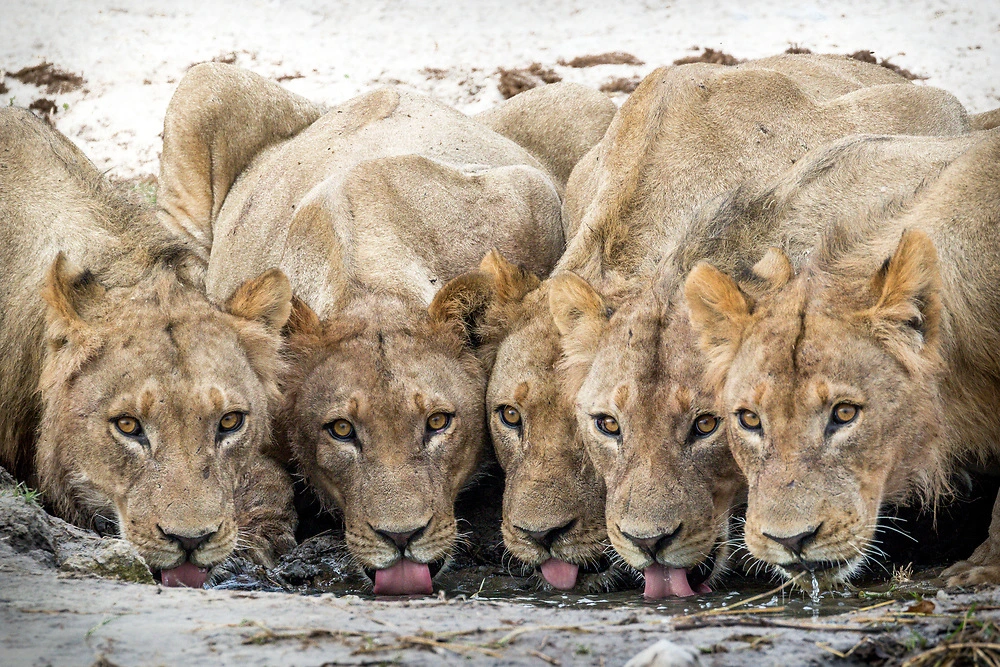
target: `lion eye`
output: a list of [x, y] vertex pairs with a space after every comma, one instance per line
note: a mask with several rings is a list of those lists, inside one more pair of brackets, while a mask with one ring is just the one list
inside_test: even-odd
[[761, 421], [758, 414], [747, 410], [740, 410], [738, 413], [738, 419], [741, 426], [748, 430], [759, 430], [761, 427]]
[[858, 406], [847, 403], [838, 403], [833, 409], [831, 417], [832, 421], [839, 425], [847, 424], [853, 422], [856, 418], [860, 410]]
[[615, 437], [620, 434], [620, 426], [618, 422], [614, 417], [607, 415], [600, 415], [595, 418], [595, 425], [599, 431], [609, 436]]
[[502, 405], [499, 410], [500, 419], [506, 426], [514, 428], [520, 426], [522, 419], [520, 412], [512, 406], [508, 405]]
[[220, 420], [218, 429], [220, 433], [231, 433], [241, 428], [244, 423], [245, 417], [244, 413], [238, 411], [234, 411], [225, 414]]
[[452, 415], [442, 412], [438, 412], [429, 416], [426, 423], [427, 430], [434, 432], [442, 431], [450, 425], [452, 420]]
[[697, 417], [694, 423], [694, 430], [697, 435], [702, 437], [710, 435], [717, 429], [720, 419], [712, 414], [704, 414]]
[[355, 435], [355, 430], [353, 425], [350, 421], [343, 419], [338, 419], [328, 424], [324, 427], [332, 437], [338, 440], [347, 441], [352, 440]]
[[133, 417], [125, 415], [115, 419], [114, 423], [118, 431], [124, 435], [135, 438], [140, 436], [144, 433], [142, 427], [139, 421]]

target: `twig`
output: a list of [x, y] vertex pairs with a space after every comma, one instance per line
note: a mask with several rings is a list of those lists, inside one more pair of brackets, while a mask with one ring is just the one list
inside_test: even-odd
[[510, 643], [517, 637], [523, 634], [530, 632], [549, 630], [560, 631], [585, 632], [590, 632], [602, 624], [594, 624], [589, 626], [573, 625], [540, 625], [526, 626], [513, 630], [499, 640], [492, 644], [496, 646], [503, 646]]
[[756, 595], [722, 607], [707, 610], [688, 615], [675, 617], [675, 622], [698, 617], [717, 615], [760, 599], [772, 596], [798, 581], [805, 573], [799, 573], [799, 574], [773, 589], [761, 594]]
[[932, 656], [952, 650], [970, 649], [977, 650], [985, 650], [1000, 651], [1000, 644], [993, 643], [971, 642], [964, 643], [942, 644], [910, 658], [903, 663], [901, 667], [912, 667], [921, 663]]
[[561, 665], [560, 661], [537, 650], [531, 649], [527, 651], [528, 654], [538, 658], [549, 664], [557, 666], [557, 667]]

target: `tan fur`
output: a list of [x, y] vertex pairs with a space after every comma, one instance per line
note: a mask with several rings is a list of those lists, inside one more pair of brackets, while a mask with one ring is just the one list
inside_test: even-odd
[[[168, 534], [186, 536], [215, 533], [189, 556], [196, 565], [211, 567], [237, 552], [265, 565], [294, 543], [295, 520], [289, 476], [262, 453], [270, 444], [270, 415], [277, 402], [278, 347], [290, 296], [287, 278], [274, 271], [242, 286], [236, 298], [219, 308], [210, 304], [199, 286], [203, 267], [194, 248], [159, 225], [152, 211], [122, 189], [111, 186], [69, 141], [23, 109], [0, 109], [0, 228], [4, 273], [0, 280], [0, 346], [5, 354], [0, 379], [0, 463], [42, 490], [45, 500], [64, 518], [88, 527], [100, 516], [114, 524], [155, 570], [183, 563], [186, 554]], [[235, 408], [247, 412], [246, 424], [227, 438], [215, 441], [219, 417]], [[146, 435], [143, 441], [124, 437], [112, 424], [123, 413], [138, 418]]]
[[[721, 230], [713, 221], [691, 222], [692, 210], [740, 183], [749, 184], [736, 195], [741, 198], [824, 142], [859, 131], [957, 134], [968, 130], [965, 111], [944, 91], [914, 87], [887, 70], [837, 56], [772, 57], [731, 68], [699, 64], [658, 70], [647, 77], [618, 112], [601, 142], [583, 157], [569, 178], [563, 209], [564, 225], [575, 232], [553, 278], [540, 285], [545, 298], [524, 298], [527, 308], [500, 346], [491, 378], [489, 409], [512, 402], [510, 391], [528, 378], [553, 392], [533, 399], [540, 405], [607, 406], [619, 386], [630, 386], [624, 423], [636, 422], [635, 453], [623, 452], [614, 471], [589, 468], [553, 470], [555, 488], [584, 488], [591, 495], [603, 492], [607, 473], [616, 480], [616, 490], [609, 489], [607, 524], [615, 544], [636, 568], [649, 563], [616, 534], [630, 489], [635, 488], [632, 517], [645, 517], [651, 525], [633, 528], [638, 537], [675, 526], [678, 506], [688, 513], [686, 529], [695, 541], [678, 540], [676, 553], [661, 552], [664, 562], [693, 567], [711, 549], [710, 528], [716, 528], [721, 542], [730, 505], [742, 495], [720, 430], [700, 443], [694, 459], [663, 448], [685, 442], [697, 410], [714, 410], [711, 387], [704, 385], [698, 360], [682, 360], [671, 346], [675, 340], [682, 351], [695, 349], [678, 294], [679, 279], [699, 258], [732, 256], [734, 266], [749, 268], [765, 250], [759, 229]], [[599, 320], [563, 338], [535, 334], [555, 328], [560, 313], [585, 311], [561, 300], [581, 290], [554, 292], [552, 285], [568, 270], [590, 285], [591, 297], [621, 311], [602, 324]], [[581, 423], [544, 417], [561, 431], [548, 436], [568, 453], [593, 436], [592, 418], [580, 412]], [[705, 461], [714, 462], [693, 478], [670, 487], [662, 483]], [[537, 362], [566, 356], [559, 371]], [[667, 274], [655, 280], [648, 276], [662, 260]], [[668, 491], [687, 485], [688, 489], [672, 500]], [[499, 454], [506, 446], [494, 433], [494, 444]], [[529, 424], [535, 417], [526, 407], [521, 413]], [[511, 485], [512, 469], [508, 469], [508, 493], [519, 493]], [[613, 458], [602, 454], [600, 460], [610, 466]], [[644, 465], [628, 465], [644, 456]]]
[[568, 82], [560, 82], [531, 89], [475, 116], [476, 120], [522, 146], [545, 166], [553, 178], [562, 194], [573, 168], [586, 153], [601, 140], [617, 110], [615, 103], [606, 95], [592, 88]]
[[[706, 266], [691, 274], [687, 287], [693, 321], [711, 361], [710, 374], [719, 381], [721, 409], [729, 415], [745, 409], [760, 415], [762, 431], [744, 429], [735, 416], [728, 419], [728, 434], [736, 459], [750, 483], [745, 542], [754, 555], [787, 573], [805, 567], [823, 568], [826, 581], [847, 580], [869, 555], [880, 507], [918, 491], [933, 499], [945, 490], [949, 468], [956, 460], [994, 457], [1000, 424], [993, 408], [1000, 395], [997, 383], [997, 304], [996, 227], [1000, 220], [1000, 134], [995, 131], [953, 139], [883, 138], [877, 148], [884, 156], [911, 157], [908, 169], [887, 169], [876, 162], [854, 164], [847, 152], [844, 172], [876, 183], [892, 196], [876, 207], [850, 190], [816, 199], [814, 183], [804, 181], [777, 204], [785, 221], [822, 213], [826, 228], [794, 276], [772, 282], [751, 295], [724, 274]], [[995, 522], [989, 540], [967, 561], [950, 569], [950, 584], [996, 582], [1000, 551]], [[843, 402], [860, 407], [858, 418], [843, 426], [831, 421], [833, 408]], [[774, 539], [806, 534], [798, 553]]]
[[[168, 107], [161, 186], [176, 198], [176, 210], [201, 211], [199, 218], [172, 223], [202, 230], [194, 236], [213, 239], [206, 283], [210, 296], [229, 294], [239, 282], [273, 264], [288, 274], [298, 300], [289, 325], [291, 365], [282, 384], [287, 398], [280, 417], [280, 435], [313, 486], [344, 512], [348, 546], [359, 565], [368, 570], [389, 567], [402, 556], [424, 563], [439, 563], [451, 552], [457, 536], [452, 504], [484, 454], [485, 428], [482, 406], [490, 350], [477, 328], [496, 291], [486, 274], [458, 278], [494, 247], [533, 273], [547, 275], [563, 248], [557, 185], [542, 163], [518, 145], [480, 123], [425, 97], [385, 87], [332, 108], [289, 138], [278, 137], [271, 127], [293, 128], [302, 115], [297, 97], [278, 91], [259, 77], [224, 65], [205, 65], [192, 69]], [[257, 134], [204, 110], [209, 97], [218, 98], [218, 108], [244, 104], [269, 121]], [[342, 418], [355, 425], [355, 440], [338, 442], [325, 427]], [[168, 163], [168, 156], [208, 154], [209, 158], [189, 171]], [[453, 415], [450, 426], [436, 435], [426, 430], [427, 418], [438, 411]], [[402, 550], [383, 534], [423, 530]], [[209, 192], [217, 207], [197, 206], [191, 192]], [[218, 182], [217, 173], [239, 176]], [[235, 143], [239, 149], [216, 150]]]

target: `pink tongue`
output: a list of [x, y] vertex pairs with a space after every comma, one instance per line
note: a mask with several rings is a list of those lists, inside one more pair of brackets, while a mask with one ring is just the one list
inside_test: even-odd
[[188, 561], [175, 568], [161, 570], [161, 582], [163, 586], [170, 587], [181, 587], [202, 588], [207, 580], [208, 576], [208, 569], [199, 567]]
[[432, 594], [433, 590], [428, 564], [415, 563], [406, 559], [400, 559], [397, 563], [388, 568], [376, 571], [374, 591], [375, 595], [382, 595], [386, 596]]
[[562, 590], [572, 589], [575, 585], [578, 573], [579, 566], [555, 558], [551, 558], [540, 565], [540, 569], [543, 577], [552, 587]]
[[[645, 586], [644, 597], [648, 599], [660, 599], [670, 596], [687, 597], [695, 594], [688, 581], [686, 569], [680, 568], [667, 568], [659, 564], [654, 564], [644, 569]], [[706, 585], [699, 586], [699, 592], [711, 592]]]

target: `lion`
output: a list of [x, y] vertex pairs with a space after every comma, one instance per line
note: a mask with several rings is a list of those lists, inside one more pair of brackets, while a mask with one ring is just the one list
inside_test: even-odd
[[200, 286], [204, 265], [187, 243], [159, 225], [154, 212], [122, 187], [112, 186], [71, 142], [25, 109], [0, 108], [0, 262], [6, 268], [0, 280], [0, 406], [0, 463], [26, 482], [40, 488], [48, 505], [60, 516], [80, 526], [115, 530], [132, 543], [164, 585], [203, 586], [209, 570], [236, 554], [267, 566], [294, 543], [295, 524], [290, 477], [265, 453], [271, 447], [271, 412], [277, 407], [280, 333], [291, 308], [290, 288], [284, 275], [274, 269], [245, 282], [218, 306], [209, 302]]
[[[289, 275], [296, 299], [288, 326], [289, 366], [281, 381], [285, 400], [277, 418], [280, 440], [314, 489], [343, 513], [347, 546], [359, 567], [372, 578], [376, 595], [431, 593], [432, 580], [456, 545], [455, 499], [486, 455], [483, 406], [489, 353], [475, 330], [497, 287], [485, 272], [462, 276], [494, 247], [533, 273], [547, 275], [565, 247], [560, 212], [564, 161], [582, 149], [567, 145], [561, 157], [549, 152], [560, 145], [539, 132], [518, 135], [538, 153], [549, 155], [545, 163], [488, 126], [422, 95], [383, 87], [320, 113], [311, 103], [254, 74], [226, 65], [205, 63], [188, 71], [166, 111], [161, 179], [164, 223], [202, 244], [208, 260], [207, 293], [217, 297], [266, 266], [276, 265]], [[576, 137], [575, 124], [594, 135], [588, 109], [600, 116], [605, 105], [589, 103], [578, 86], [579, 105], [549, 105], [534, 123], [569, 125], [563, 136]], [[488, 124], [504, 126], [502, 111], [488, 117]], [[509, 111], [524, 119], [524, 110], [513, 104]]]
[[[882, 507], [917, 495], [933, 502], [948, 490], [949, 473], [957, 462], [974, 462], [995, 457], [1000, 423], [996, 417], [998, 304], [994, 286], [998, 278], [996, 229], [1000, 221], [1000, 130], [952, 138], [873, 137], [813, 162], [813, 170], [750, 203], [743, 215], [750, 220], [773, 217], [787, 225], [812, 219], [824, 223], [814, 245], [797, 259], [778, 247], [769, 251], [742, 285], [708, 263], [697, 264], [685, 281], [690, 320], [705, 354], [708, 379], [717, 396], [731, 450], [750, 487], [744, 538], [750, 553], [787, 578], [808, 574], [825, 587], [848, 581], [878, 549], [874, 536]], [[949, 585], [1000, 582], [998, 528], [995, 521], [988, 539], [969, 559], [944, 571]], [[842, 173], [833, 186], [816, 187], [828, 179], [815, 176], [833, 169]]]
[[[757, 182], [777, 174], [822, 141], [863, 130], [953, 135], [970, 129], [965, 111], [953, 97], [943, 91], [913, 86], [887, 69], [835, 56], [783, 56], [748, 63], [735, 68], [700, 64], [655, 70], [624, 103], [603, 138], [575, 167], [568, 182], [563, 207], [564, 225], [573, 235], [552, 276], [532, 292], [501, 307], [492, 329], [502, 331], [487, 395], [491, 432], [499, 459], [508, 461], [506, 496], [530, 499], [526, 502], [505, 501], [504, 532], [507, 550], [529, 565], [555, 573], [548, 584], [562, 586], [572, 581], [573, 568], [594, 568], [607, 534], [632, 568], [650, 569], [650, 596], [672, 591], [693, 592], [725, 569], [725, 549], [715, 555], [713, 568], [701, 565], [724, 543], [730, 508], [742, 498], [742, 483], [719, 432], [702, 441], [707, 470], [718, 470], [718, 490], [693, 479], [688, 482], [697, 503], [677, 497], [675, 507], [687, 504], [693, 516], [686, 529], [698, 533], [698, 544], [677, 540], [679, 560], [652, 564], [645, 551], [620, 535], [618, 513], [632, 501], [636, 516], [660, 517], [674, 512], [657, 475], [664, 472], [658, 462], [629, 469], [623, 458], [617, 473], [582, 453], [583, 441], [594, 436], [590, 417], [577, 424], [577, 393], [588, 370], [608, 377], [589, 386], [598, 393], [617, 378], [656, 376], [642, 367], [654, 361], [660, 321], [651, 309], [667, 308], [671, 288], [651, 291], [650, 282], [657, 265], [677, 250], [694, 208], [741, 182]], [[602, 361], [593, 364], [604, 333], [569, 341], [580, 313], [604, 314], [619, 307], [630, 311], [617, 319]], [[688, 408], [710, 413], [714, 404], [697, 379], [699, 364], [679, 362], [663, 383], [693, 382]], [[619, 345], [627, 345], [633, 316], [645, 321], [647, 352], [626, 357], [636, 366], [621, 366]], [[605, 502], [618, 508], [603, 518], [608, 531], [592, 528], [602, 515], [592, 509], [604, 502], [608, 475], [620, 475]], [[668, 396], [670, 391], [631, 391], [635, 410]], [[690, 416], [686, 435], [702, 413], [679, 417], [676, 405], [667, 409], [662, 421], [647, 419], [649, 429]], [[685, 571], [700, 569], [692, 588], [673, 570], [674, 589], [664, 583], [679, 561]], [[630, 534], [642, 541], [667, 532], [636, 525]], [[628, 477], [640, 488], [658, 489], [627, 501]], [[543, 502], [532, 502], [531, 484], [554, 490]], [[696, 351], [695, 336], [682, 337], [688, 353]], [[520, 487], [519, 467], [536, 471]], [[500, 417], [508, 411], [519, 419], [513, 426]], [[574, 362], [557, 364], [562, 355], [573, 356]], [[706, 145], [713, 147], [712, 160], [705, 160]], [[565, 352], [568, 342], [582, 354]]]

